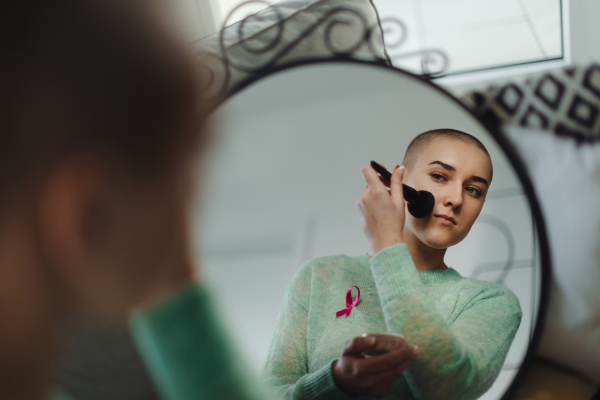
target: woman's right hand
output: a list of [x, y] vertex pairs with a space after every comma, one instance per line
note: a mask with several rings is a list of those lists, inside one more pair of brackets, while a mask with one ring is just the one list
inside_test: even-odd
[[345, 344], [340, 357], [332, 366], [332, 374], [335, 385], [346, 394], [352, 396], [369, 396], [381, 398], [386, 396], [396, 382], [402, 375], [403, 371], [411, 365], [417, 354], [417, 348], [406, 343], [400, 347], [385, 354], [369, 358], [363, 357], [363, 352], [367, 351], [375, 346], [377, 340], [372, 336], [356, 337]]
[[405, 221], [405, 203], [402, 186], [405, 168], [398, 163], [392, 174], [389, 192], [371, 165], [368, 164], [362, 167], [362, 173], [367, 185], [357, 202], [364, 232], [374, 255], [384, 248], [401, 243], [403, 243], [403, 232]]

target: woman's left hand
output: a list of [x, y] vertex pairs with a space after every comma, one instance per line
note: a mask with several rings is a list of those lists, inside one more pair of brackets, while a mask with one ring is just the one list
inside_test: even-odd
[[361, 216], [364, 231], [370, 246], [374, 254], [387, 247], [403, 242], [403, 233], [405, 218], [405, 204], [402, 187], [402, 181], [405, 167], [398, 164], [392, 174], [390, 192], [381, 181], [377, 173], [369, 164], [362, 167], [362, 173], [367, 185], [357, 203]]

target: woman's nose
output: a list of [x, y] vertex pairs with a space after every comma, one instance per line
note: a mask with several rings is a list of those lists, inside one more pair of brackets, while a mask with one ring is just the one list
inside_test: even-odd
[[449, 207], [456, 211], [458, 211], [462, 205], [463, 201], [463, 194], [462, 187], [458, 187], [458, 185], [453, 185], [447, 187], [443, 195], [442, 201], [444, 206]]

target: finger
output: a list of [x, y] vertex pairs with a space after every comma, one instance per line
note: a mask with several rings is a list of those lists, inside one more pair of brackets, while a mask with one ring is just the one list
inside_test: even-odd
[[383, 387], [389, 385], [393, 385], [402, 375], [404, 370], [400, 371], [398, 367], [394, 367], [387, 370], [372, 374], [362, 380], [363, 384], [366, 386], [379, 387]]
[[405, 344], [400, 347], [385, 354], [369, 358], [364, 360], [360, 360], [361, 364], [360, 368], [364, 368], [374, 374], [390, 370], [394, 370], [400, 363], [411, 356], [412, 346]]
[[391, 191], [392, 199], [398, 208], [399, 207], [404, 208], [404, 200], [402, 184], [405, 170], [405, 166], [398, 164], [394, 170], [392, 174], [391, 181], [391, 187], [390, 185]]
[[363, 177], [365, 180], [369, 189], [373, 190], [378, 188], [384, 190], [385, 186], [377, 173], [370, 165], [364, 165], [361, 170]]
[[411, 365], [412, 365], [416, 358], [418, 351], [416, 347], [412, 346], [413, 347], [410, 355], [396, 367], [396, 372], [400, 375]]
[[361, 194], [362, 195], [358, 198], [356, 203], [359, 208], [360, 208], [364, 207], [364, 203], [363, 199], [364, 199], [369, 196], [370, 191], [368, 185], [363, 191]]
[[342, 351], [342, 356], [351, 356], [362, 355], [362, 353], [372, 348], [376, 343], [376, 338], [373, 336], [367, 336], [363, 337], [356, 337], [346, 343]]
[[407, 345], [402, 346], [402, 351], [403, 355], [401, 361], [397, 365], [392, 368], [386, 369], [374, 374], [371, 378], [375, 380], [380, 384], [385, 384], [385, 382], [393, 381], [401, 376], [405, 369], [409, 367], [414, 361], [417, 353], [415, 347], [407, 344]]
[[413, 360], [411, 356], [408, 356], [407, 358], [395, 367], [369, 376], [364, 379], [363, 382], [370, 394], [370, 395], [375, 396], [381, 395], [383, 396], [387, 395], [395, 383], [403, 376], [403, 372], [410, 366]]
[[[409, 367], [413, 360], [411, 356], [413, 354], [411, 349], [406, 350], [410, 355], [396, 366], [376, 373], [370, 370], [368, 375], [367, 375], [361, 380], [364, 387], [371, 397], [381, 395], [385, 396], [396, 382], [397, 380], [401, 378], [405, 369]], [[413, 347], [408, 345], [404, 347]]]

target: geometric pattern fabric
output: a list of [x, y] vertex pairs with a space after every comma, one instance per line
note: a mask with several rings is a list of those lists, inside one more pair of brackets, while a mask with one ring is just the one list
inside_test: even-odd
[[560, 136], [572, 137], [579, 143], [588, 143], [600, 140], [600, 64], [592, 64], [585, 66], [562, 68], [534, 75], [529, 75], [520, 81], [515, 80], [491, 86], [483, 90], [471, 92], [462, 99], [465, 104], [471, 108], [487, 127], [497, 131], [503, 125], [517, 125], [530, 128], [548, 130]]

